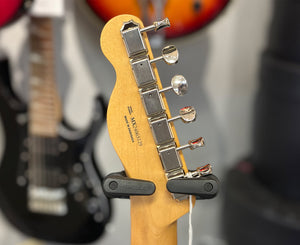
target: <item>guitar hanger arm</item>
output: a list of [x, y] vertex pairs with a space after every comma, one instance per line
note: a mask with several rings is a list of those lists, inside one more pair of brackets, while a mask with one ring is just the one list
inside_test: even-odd
[[174, 193], [190, 195], [195, 195], [197, 200], [208, 199], [214, 198], [217, 194], [219, 189], [219, 181], [218, 179], [215, 175], [211, 174], [210, 175], [199, 177], [201, 178], [180, 178], [168, 180], [167, 184], [167, 188], [170, 192]]
[[[134, 179], [127, 177], [124, 171], [120, 172], [112, 173], [105, 177], [103, 184], [103, 190], [107, 197], [112, 198], [128, 198], [131, 196], [135, 196], [140, 195], [145, 196], [154, 194], [156, 188], [154, 183], [150, 181], [138, 179]], [[217, 194], [219, 187], [219, 180], [215, 175], [211, 174], [210, 175], [204, 176], [197, 178], [180, 178], [172, 179], [167, 182], [167, 188], [170, 192], [175, 193], [191, 195], [195, 195], [197, 199], [209, 199], [214, 198]]]
[[154, 183], [150, 181], [142, 180], [138, 179], [134, 179], [127, 177], [124, 171], [113, 173], [112, 173], [105, 177], [105, 178], [103, 182], [103, 190], [107, 197], [114, 198], [128, 198], [131, 196], [144, 195], [142, 196], [148, 195], [152, 195], [155, 191], [156, 187]]

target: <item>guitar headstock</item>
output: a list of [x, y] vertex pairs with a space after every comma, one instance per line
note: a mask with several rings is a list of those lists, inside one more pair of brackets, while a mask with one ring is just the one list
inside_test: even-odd
[[[169, 25], [168, 19], [157, 22], [148, 27], [144, 27], [140, 19], [131, 15], [120, 15], [110, 20], [105, 26], [101, 35], [101, 47], [104, 54], [114, 67], [116, 74], [116, 83], [111, 96], [108, 107], [107, 122], [109, 134], [113, 145], [124, 167], [127, 177], [152, 181], [156, 187], [155, 193], [150, 196], [131, 197], [131, 209], [132, 225], [145, 227], [145, 223], [151, 222], [151, 229], [139, 237], [145, 241], [145, 236], [162, 236], [152, 227], [158, 227], [163, 230], [175, 224], [176, 232], [176, 220], [188, 212], [189, 206], [186, 194], [172, 194], [166, 188], [167, 180], [185, 177], [188, 170], [181, 150], [188, 148], [193, 149], [204, 145], [202, 137], [184, 146], [180, 146], [173, 121], [180, 118], [183, 122], [190, 122], [195, 120], [196, 114], [195, 110], [191, 105], [180, 109], [178, 116], [172, 118], [168, 106], [164, 93], [168, 90], [172, 90], [179, 95], [183, 95], [187, 89], [187, 83], [184, 77], [180, 75], [174, 76], [171, 82], [171, 86], [163, 89], [155, 63], [160, 59], [171, 65], [177, 63], [179, 51], [173, 46], [169, 46], [163, 49], [161, 57], [154, 58], [151, 49], [146, 32], [159, 29]], [[140, 221], [133, 221], [133, 217], [139, 217]], [[132, 232], [132, 236], [139, 236], [136, 231]], [[160, 244], [164, 244], [160, 238]]]

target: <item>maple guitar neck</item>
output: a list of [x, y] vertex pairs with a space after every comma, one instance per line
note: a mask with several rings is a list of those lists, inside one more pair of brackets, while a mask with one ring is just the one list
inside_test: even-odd
[[32, 135], [48, 137], [53, 137], [57, 136], [58, 130], [57, 126], [61, 116], [61, 111], [60, 102], [56, 86], [55, 79], [54, 48], [52, 19], [50, 18], [31, 17], [30, 20], [30, 79], [29, 84], [30, 88], [29, 101], [29, 133]]
[[[141, 20], [134, 16], [130, 15], [120, 15], [107, 23], [102, 32], [101, 37], [101, 47], [104, 54], [115, 68], [116, 74], [116, 83], [109, 102], [107, 117], [107, 122], [109, 134], [113, 145], [124, 167], [128, 177], [154, 181], [156, 188], [154, 195], [148, 196], [130, 197], [131, 207], [131, 244], [140, 244], [151, 245], [158, 244], [173, 245], [177, 244], [177, 219], [187, 213], [189, 208], [187, 200], [179, 201], [173, 198], [173, 197], [166, 187], [167, 180], [153, 137], [138, 89], [120, 31], [124, 23], [132, 20], [143, 27]], [[143, 36], [148, 50], [148, 54], [152, 60], [153, 56], [146, 34]], [[153, 70], [157, 80], [157, 87], [162, 88], [156, 67], [153, 64]], [[179, 145], [178, 139], [176, 133], [173, 123], [170, 123], [175, 142]], [[166, 108], [166, 112], [169, 118], [171, 117], [165, 97], [162, 94], [162, 99]], [[187, 171], [183, 155], [180, 151], [179, 156], [183, 165], [184, 171]]]

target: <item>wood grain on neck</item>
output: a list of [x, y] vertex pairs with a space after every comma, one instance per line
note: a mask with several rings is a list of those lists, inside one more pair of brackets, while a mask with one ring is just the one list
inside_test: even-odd
[[57, 135], [57, 125], [61, 115], [60, 102], [55, 82], [54, 46], [53, 38], [52, 21], [50, 18], [41, 18], [31, 17], [30, 24], [30, 78], [29, 85], [30, 89], [29, 100], [29, 130], [30, 134], [35, 135], [53, 137]]

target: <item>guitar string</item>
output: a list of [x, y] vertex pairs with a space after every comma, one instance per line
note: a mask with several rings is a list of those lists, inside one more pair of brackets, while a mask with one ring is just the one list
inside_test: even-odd
[[193, 206], [192, 199], [192, 195], [189, 195], [189, 237], [188, 244], [191, 245], [192, 245], [193, 235], [192, 219], [192, 212]]
[[46, 140], [43, 138], [41, 138], [42, 144], [42, 148], [40, 154], [42, 163], [41, 167], [42, 175], [41, 174], [42, 178], [42, 182], [43, 180], [42, 185], [43, 187], [46, 186], [47, 180], [47, 174], [45, 170], [46, 168], [46, 157], [45, 153], [46, 145]]
[[[52, 153], [52, 151], [48, 148], [52, 148], [52, 144], [45, 139], [41, 137], [38, 137], [38, 149], [36, 153], [35, 153], [37, 156], [39, 161], [37, 163], [37, 167], [39, 171], [37, 172], [39, 180], [37, 185], [47, 185], [47, 183], [51, 185], [55, 183], [54, 182], [52, 178], [51, 169], [50, 171], [46, 171], [46, 163], [47, 159], [46, 159], [48, 151]], [[47, 76], [47, 71], [45, 64], [42, 65], [40, 72], [45, 73], [43, 77]], [[44, 34], [39, 27], [35, 27], [37, 32], [38, 30], [39, 34]], [[45, 38], [41, 36], [34, 36], [36, 37], [38, 41], [42, 41], [39, 39], [41, 39]], [[41, 49], [42, 48], [46, 48], [47, 45], [42, 45]], [[45, 49], [41, 51], [48, 53]], [[42, 82], [46, 83], [45, 82], [44, 79]]]
[[43, 175], [42, 177], [43, 171], [42, 172], [43, 168], [43, 162], [42, 155], [43, 141], [41, 137], [38, 137], [39, 141], [39, 146], [38, 144], [39, 149], [37, 153], [38, 157], [39, 157], [39, 161], [38, 165], [40, 170], [40, 181], [39, 185], [42, 186], [43, 184]]

